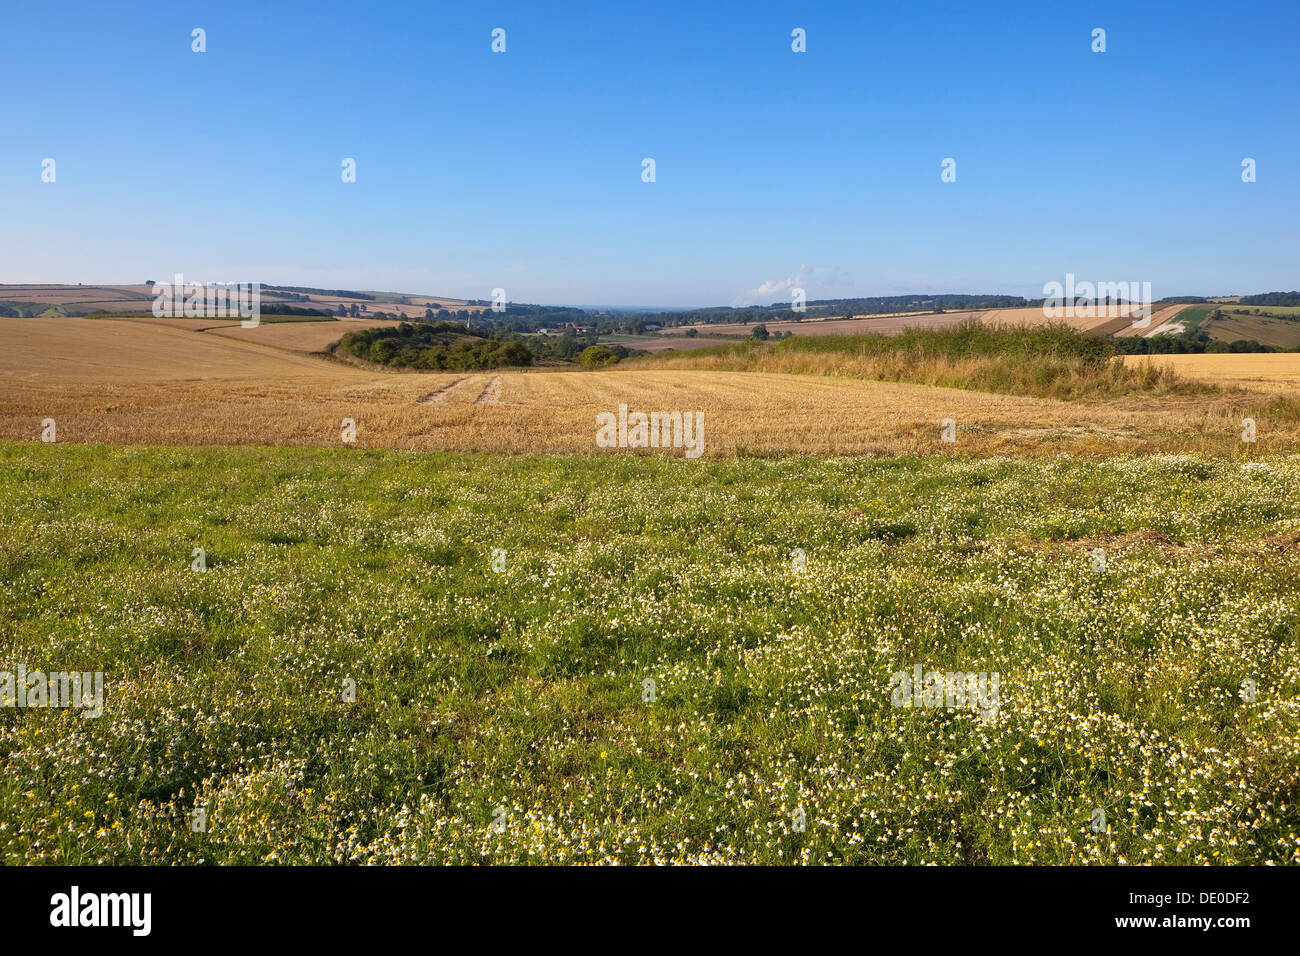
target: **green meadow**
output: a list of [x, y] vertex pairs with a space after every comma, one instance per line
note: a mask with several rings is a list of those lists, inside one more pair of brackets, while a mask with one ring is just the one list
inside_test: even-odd
[[[0, 707], [0, 850], [6, 863], [775, 862], [834, 863], [1300, 863], [1300, 456], [1247, 462], [1166, 456], [1098, 461], [929, 458], [674, 459], [647, 455], [501, 456], [314, 449], [77, 446], [0, 442], [0, 670], [103, 672], [103, 716], [50, 707]], [[891, 683], [915, 669], [998, 676], [996, 708], [982, 711], [945, 698], [891, 697]]]

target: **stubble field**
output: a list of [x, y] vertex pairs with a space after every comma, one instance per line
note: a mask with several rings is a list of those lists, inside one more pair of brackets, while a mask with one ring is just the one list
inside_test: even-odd
[[[37, 439], [44, 420], [53, 418], [61, 441], [145, 444], [340, 445], [344, 418], [355, 421], [357, 447], [526, 453], [594, 451], [595, 415], [624, 403], [632, 410], [698, 410], [706, 414], [706, 455], [755, 454], [1009, 453], [1039, 455], [1171, 451], [1246, 456], [1300, 449], [1300, 429], [1285, 387], [1300, 377], [1300, 355], [1217, 355], [1162, 357], [1152, 360], [1214, 383], [1218, 390], [1204, 395], [1133, 394], [1100, 401], [1076, 402], [829, 375], [742, 372], [671, 367], [672, 359], [662, 368], [623, 366], [603, 371], [521, 370], [475, 373], [404, 373], [357, 368], [315, 354], [353, 323], [265, 324], [255, 329], [217, 328], [202, 333], [173, 320], [0, 319], [0, 437]], [[1245, 416], [1258, 420], [1258, 441], [1247, 447], [1239, 438]], [[942, 420], [955, 421], [957, 442], [940, 442]]]
[[[1116, 307], [1116, 316], [1104, 314], [1051, 319], [1046, 317], [1041, 307], [954, 311], [941, 313], [904, 313], [855, 316], [849, 319], [808, 319], [801, 321], [779, 321], [764, 323], [769, 331], [809, 336], [847, 335], [867, 333], [896, 334], [906, 329], [948, 328], [973, 320], [989, 325], [1015, 327], [1044, 325], [1050, 322], [1062, 322], [1081, 331], [1088, 331], [1122, 336], [1145, 333], [1156, 329], [1181, 311], [1185, 304], [1153, 308], [1149, 326], [1134, 327], [1129, 305]], [[712, 332], [730, 335], [747, 335], [753, 326], [738, 323], [694, 325], [702, 336]]]

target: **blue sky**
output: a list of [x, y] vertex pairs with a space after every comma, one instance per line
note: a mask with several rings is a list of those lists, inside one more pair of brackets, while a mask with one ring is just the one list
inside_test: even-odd
[[[596, 3], [262, 3], [7, 3], [0, 32], [0, 282], [138, 282], [179, 272], [203, 281], [244, 280], [486, 298], [499, 286], [516, 302], [682, 306], [784, 301], [797, 282], [811, 299], [921, 291], [1004, 292], [1036, 297], [1048, 280], [1152, 281], [1154, 296], [1287, 290], [1300, 286], [1300, 138], [1300, 3], [1271, 3]], [[506, 53], [490, 52], [492, 28], [506, 29]], [[207, 53], [191, 52], [192, 28], [206, 29]], [[1257, 182], [1241, 182], [1242, 158], [1257, 160]], [[807, 30], [807, 53], [791, 52], [793, 28]], [[956, 159], [957, 182], [940, 182], [941, 161]], [[340, 181], [343, 158], [357, 160], [357, 182]], [[641, 182], [642, 158], [655, 158], [657, 182]], [[56, 159], [56, 182], [40, 182], [43, 158]], [[1091, 52], [1093, 28], [1106, 29], [1106, 53]]]

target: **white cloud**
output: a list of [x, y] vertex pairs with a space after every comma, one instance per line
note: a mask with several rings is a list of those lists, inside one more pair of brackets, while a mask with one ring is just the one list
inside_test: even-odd
[[805, 288], [805, 274], [810, 271], [807, 266], [800, 266], [795, 276], [784, 279], [770, 279], [763, 282], [757, 287], [744, 293], [739, 297], [733, 300], [733, 305], [767, 305], [774, 301], [776, 297], [787, 297], [791, 289], [798, 288]]
[[805, 265], [800, 265], [794, 276], [783, 279], [770, 279], [732, 300], [732, 306], [751, 305], [768, 305], [781, 299], [788, 299], [792, 289], [802, 288], [806, 291], [808, 300], [831, 297], [828, 293], [832, 290], [846, 285], [846, 280], [838, 268]]

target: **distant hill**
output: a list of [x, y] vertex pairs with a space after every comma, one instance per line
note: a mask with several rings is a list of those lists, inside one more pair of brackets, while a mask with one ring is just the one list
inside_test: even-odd
[[[743, 336], [752, 325], [781, 322], [789, 333], [802, 334], [801, 323], [878, 316], [946, 316], [950, 314], [1040, 309], [1043, 300], [995, 293], [935, 293], [811, 300], [797, 313], [788, 302], [746, 307], [714, 307], [648, 312], [507, 302], [502, 311], [494, 311], [488, 300], [465, 300], [429, 294], [318, 288], [262, 283], [262, 310], [268, 314], [307, 315], [320, 312], [357, 318], [387, 317], [458, 322], [482, 329], [522, 333], [570, 331], [577, 334], [616, 335], [673, 334], [682, 327], [733, 326]], [[134, 285], [0, 285], [0, 316], [82, 316], [93, 313], [149, 312], [153, 299], [149, 283]], [[1300, 306], [1300, 292], [1291, 291], [1225, 297], [1167, 296], [1158, 303], [1231, 303], [1243, 306], [1281, 308]], [[1294, 328], [1272, 322], [1216, 323], [1216, 340], [1238, 332], [1259, 332], [1261, 341], [1290, 348]], [[1114, 334], [1110, 328], [1099, 328], [1099, 334]]]
[[[278, 305], [339, 315], [340, 308], [363, 317], [381, 313], [409, 318], [423, 318], [431, 310], [438, 319], [461, 319], [481, 313], [490, 304], [432, 295], [322, 289], [262, 284], [260, 293], [264, 312], [273, 313]], [[155, 297], [149, 283], [121, 285], [0, 284], [0, 316], [80, 316], [105, 312], [138, 313], [150, 311]]]

